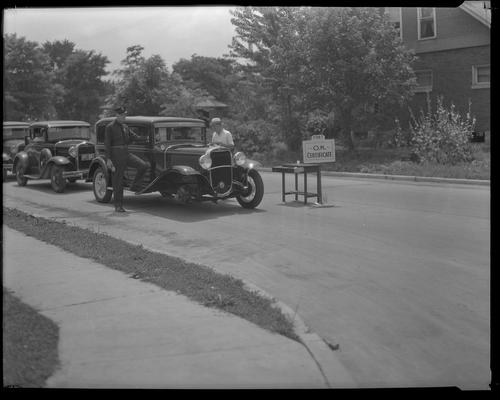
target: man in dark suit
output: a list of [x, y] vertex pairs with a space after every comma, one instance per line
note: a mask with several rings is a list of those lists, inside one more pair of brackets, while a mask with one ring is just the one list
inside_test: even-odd
[[123, 178], [126, 167], [130, 166], [137, 169], [135, 178], [130, 188], [133, 191], [139, 191], [140, 187], [139, 183], [147, 170], [148, 164], [136, 156], [128, 152], [128, 145], [131, 138], [140, 138], [136, 134], [129, 129], [125, 123], [126, 111], [123, 107], [119, 107], [113, 110], [116, 112], [116, 118], [105, 127], [105, 148], [108, 166], [112, 171], [113, 195], [116, 212], [125, 212], [123, 205]]

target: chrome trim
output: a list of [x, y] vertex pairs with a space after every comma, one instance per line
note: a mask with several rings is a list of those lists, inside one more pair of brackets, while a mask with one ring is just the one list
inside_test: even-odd
[[232, 168], [232, 165], [219, 165], [221, 166], [212, 167], [208, 169], [207, 170], [207, 171], [211, 171], [215, 169], [222, 168]]

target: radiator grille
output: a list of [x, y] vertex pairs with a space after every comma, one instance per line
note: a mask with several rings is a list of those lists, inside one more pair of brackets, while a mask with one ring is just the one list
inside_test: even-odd
[[83, 144], [83, 145], [78, 146], [78, 169], [81, 170], [89, 169], [92, 159], [90, 159], [82, 160], [82, 155], [95, 153], [95, 149], [94, 145], [87, 144]]
[[220, 194], [224, 194], [231, 190], [232, 180], [231, 152], [223, 150], [225, 151], [213, 151], [209, 154], [212, 160], [212, 164], [210, 172], [210, 177], [212, 188], [216, 193]]

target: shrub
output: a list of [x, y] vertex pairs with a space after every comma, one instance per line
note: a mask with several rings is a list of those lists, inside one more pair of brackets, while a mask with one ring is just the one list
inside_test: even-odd
[[413, 155], [414, 153], [420, 162], [427, 161], [435, 162], [441, 164], [456, 164], [462, 162], [467, 162], [472, 160], [472, 151], [469, 141], [472, 136], [475, 120], [470, 114], [470, 103], [469, 106], [469, 111], [464, 119], [455, 108], [453, 103], [448, 109], [444, 106], [442, 97], [437, 97], [436, 112], [432, 112], [430, 104], [430, 98], [428, 95], [427, 100], [427, 114], [421, 110], [419, 119], [416, 119], [410, 109], [411, 117], [410, 127], [411, 133], [411, 138], [410, 145]]
[[251, 156], [255, 153], [265, 153], [273, 150], [276, 145], [280, 142], [280, 138], [278, 136], [279, 129], [275, 124], [259, 119], [236, 124], [234, 126], [231, 131], [237, 148], [243, 150], [247, 155]]

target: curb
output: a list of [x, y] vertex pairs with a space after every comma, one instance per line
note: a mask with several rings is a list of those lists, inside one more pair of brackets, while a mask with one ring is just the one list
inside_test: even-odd
[[[490, 180], [481, 180], [467, 179], [451, 178], [429, 177], [414, 176], [396, 175], [382, 174], [360, 173], [329, 171], [321, 171], [321, 176], [331, 176], [355, 178], [368, 178], [375, 179], [396, 180], [400, 181], [423, 182], [445, 183], [490, 186]], [[264, 167], [259, 169], [260, 171], [267, 172], [272, 172], [272, 168]]]
[[355, 380], [345, 367], [339, 361], [334, 352], [320, 336], [311, 332], [309, 327], [303, 321], [296, 311], [289, 306], [275, 298], [260, 288], [242, 279], [246, 289], [257, 293], [263, 297], [270, 299], [292, 322], [294, 326], [294, 330], [313, 359], [316, 363], [326, 383], [329, 388], [353, 388], [357, 387]]
[[[351, 388], [356, 387], [355, 380], [347, 370], [340, 362], [335, 355], [333, 351], [321, 337], [315, 333], [312, 333], [309, 328], [295, 311], [291, 307], [280, 301], [259, 287], [243, 279], [238, 277], [243, 283], [245, 289], [258, 294], [272, 301], [276, 307], [280, 309], [284, 315], [292, 321], [295, 332], [306, 349], [315, 362], [326, 384], [330, 388]], [[57, 221], [57, 218], [47, 217], [37, 213], [28, 213], [34, 217], [38, 217]], [[170, 256], [170, 254], [144, 245], [144, 248], [150, 251], [157, 252]], [[65, 223], [70, 226], [82, 227], [72, 221], [66, 221]], [[221, 273], [215, 266], [207, 265], [215, 271]], [[117, 238], [135, 246], [136, 244], [120, 238]]]

